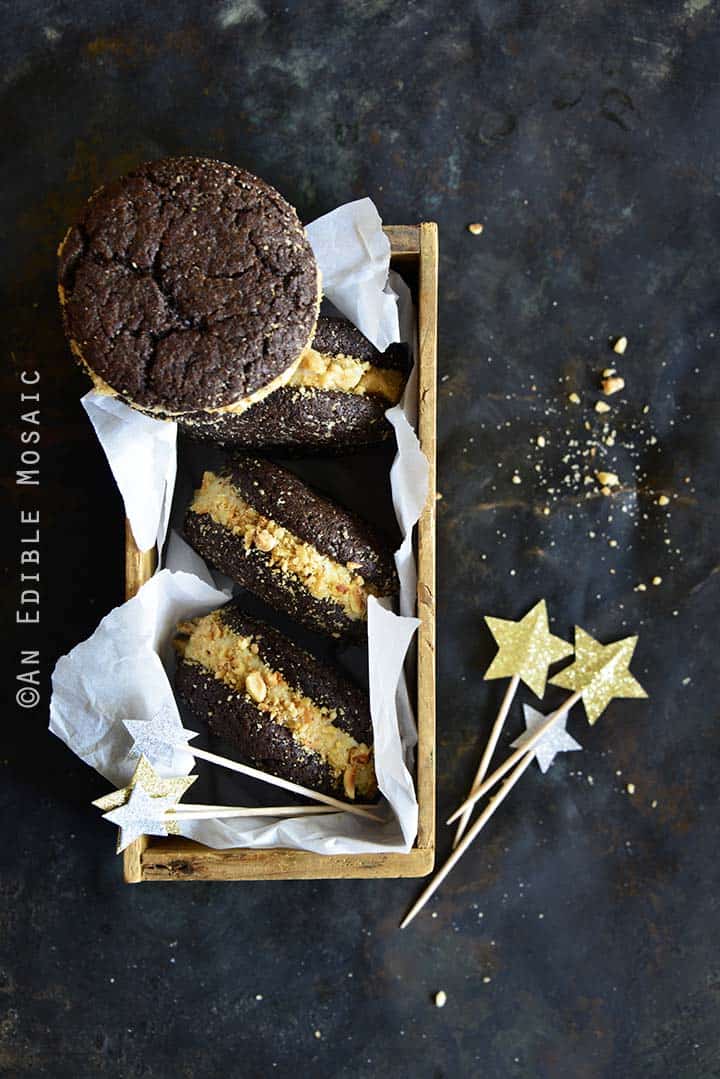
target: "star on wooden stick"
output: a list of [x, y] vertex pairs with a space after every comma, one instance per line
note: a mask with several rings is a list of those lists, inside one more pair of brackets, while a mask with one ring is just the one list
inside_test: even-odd
[[540, 600], [519, 622], [487, 616], [485, 620], [498, 646], [498, 652], [484, 675], [485, 680], [517, 675], [540, 699], [544, 695], [548, 669], [550, 665], [572, 654], [573, 646], [549, 632], [547, 608], [545, 600]]
[[573, 690], [569, 697], [537, 726], [524, 745], [516, 750], [486, 779], [472, 790], [469, 796], [448, 819], [447, 824], [465, 815], [479, 799], [497, 783], [537, 744], [547, 731], [582, 698], [589, 723], [594, 724], [612, 699], [616, 697], [646, 698], [647, 694], [628, 669], [638, 638], [633, 636], [604, 646], [577, 626], [575, 632], [576, 661], [551, 678], [550, 682]]
[[[535, 758], [542, 773], [546, 773], [549, 769], [558, 753], [572, 751], [579, 751], [583, 747], [566, 732], [567, 713], [555, 722], [537, 744], [535, 748]], [[526, 732], [510, 744], [514, 748], [520, 748], [528, 741], [534, 730], [542, 724], [547, 717], [526, 703], [523, 708]]]
[[167, 778], [159, 775], [154, 769], [146, 757], [141, 756], [134, 773], [126, 787], [114, 791], [92, 802], [93, 805], [105, 811], [117, 808], [125, 804], [128, 800], [132, 791], [136, 785], [141, 785], [145, 791], [154, 797], [161, 797], [173, 795], [178, 802], [199, 776], [193, 775]]
[[638, 640], [637, 636], [628, 637], [604, 646], [576, 625], [575, 630], [575, 661], [550, 679], [551, 683], [580, 693], [589, 723], [594, 724], [614, 697], [633, 698], [647, 698], [647, 693], [628, 669]]
[[156, 764], [171, 768], [176, 748], [181, 748], [189, 739], [197, 737], [197, 732], [185, 729], [178, 721], [177, 716], [167, 708], [162, 708], [150, 720], [129, 720], [123, 721], [133, 740], [133, 751], [137, 754], [144, 755]]

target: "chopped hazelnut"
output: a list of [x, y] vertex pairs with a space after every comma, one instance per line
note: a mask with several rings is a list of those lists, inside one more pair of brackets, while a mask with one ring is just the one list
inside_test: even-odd
[[479, 235], [483, 233], [484, 227], [483, 223], [476, 222], [468, 224], [467, 228], [469, 232], [473, 235]]
[[257, 671], [252, 671], [247, 676], [245, 682], [245, 688], [250, 697], [258, 703], [263, 701], [267, 694], [267, 687], [261, 674]]
[[618, 485], [619, 480], [616, 474], [610, 472], [598, 471], [595, 474], [598, 482], [603, 486], [613, 486]]
[[667, 495], [661, 494], [656, 501], [659, 506], [665, 506], [669, 504], [670, 500]]
[[255, 546], [263, 552], [268, 552], [276, 546], [277, 542], [276, 538], [269, 532], [265, 530], [260, 530], [256, 532], [254, 539]]
[[628, 340], [626, 336], [622, 336], [618, 338], [613, 346], [613, 350], [616, 354], [620, 355], [624, 354], [627, 348], [628, 344]]
[[343, 785], [345, 794], [348, 798], [353, 799], [355, 798], [356, 790], [355, 777], [356, 779], [356, 771], [354, 767], [350, 766], [345, 769], [343, 776]]
[[611, 367], [609, 368], [605, 368], [602, 372], [602, 378], [607, 378], [612, 376], [616, 374], [616, 369]]
[[349, 604], [350, 608], [354, 613], [359, 615], [364, 613], [366, 609], [366, 603], [364, 595], [361, 588], [360, 589], [352, 588], [349, 594]]
[[623, 389], [625, 385], [625, 382], [623, 378], [618, 376], [610, 376], [602, 379], [601, 386], [603, 393], [609, 396]]
[[594, 408], [597, 413], [604, 414], [610, 411], [610, 406], [606, 402], [598, 400], [595, 404]]
[[580, 396], [575, 392], [573, 392], [568, 395], [568, 401], [573, 404], [580, 404]]

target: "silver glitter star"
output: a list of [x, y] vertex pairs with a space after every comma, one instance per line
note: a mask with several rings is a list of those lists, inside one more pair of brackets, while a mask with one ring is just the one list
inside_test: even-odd
[[153, 765], [160, 765], [172, 768], [175, 748], [183, 745], [191, 739], [197, 737], [197, 732], [183, 728], [175, 713], [170, 708], [163, 708], [149, 720], [127, 720], [123, 721], [134, 742], [133, 753], [138, 756], [142, 755], [148, 758]]
[[[537, 744], [534, 750], [536, 759], [542, 773], [546, 773], [552, 764], [556, 755], [561, 752], [575, 751], [583, 749], [581, 745], [567, 733], [566, 726], [568, 715], [566, 714], [556, 720]], [[534, 731], [547, 717], [526, 703], [523, 708], [526, 727], [526, 732], [510, 744], [517, 749], [527, 742]]]
[[104, 818], [117, 825], [120, 829], [117, 846], [117, 853], [121, 852], [136, 839], [145, 834], [166, 836], [168, 832], [165, 817], [166, 810], [177, 803], [177, 797], [173, 794], [162, 797], [152, 796], [140, 785], [135, 785], [131, 790], [129, 798], [125, 804], [104, 814]]

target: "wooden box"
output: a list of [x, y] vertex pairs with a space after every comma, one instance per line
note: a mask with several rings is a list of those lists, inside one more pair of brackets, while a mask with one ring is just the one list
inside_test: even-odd
[[[417, 691], [418, 744], [417, 749], [416, 786], [419, 809], [418, 833], [414, 847], [407, 853], [327, 855], [288, 849], [211, 849], [181, 837], [140, 837], [124, 853], [124, 879], [129, 883], [145, 881], [338, 878], [367, 877], [416, 877], [428, 874], [433, 867], [435, 848], [435, 626], [436, 380], [438, 258], [437, 227], [433, 222], [410, 226], [389, 226], [385, 230], [391, 242], [392, 264], [413, 288], [418, 315], [419, 365], [419, 441], [430, 463], [429, 497], [417, 529], [418, 586], [417, 593], [417, 613], [421, 623], [418, 634]], [[126, 598], [131, 598], [155, 570], [155, 552], [139, 552], [126, 522]]]

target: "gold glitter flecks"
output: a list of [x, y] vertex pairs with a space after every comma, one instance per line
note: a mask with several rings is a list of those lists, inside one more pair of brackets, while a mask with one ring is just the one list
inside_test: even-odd
[[638, 639], [637, 635], [628, 637], [604, 646], [576, 625], [575, 632], [575, 661], [550, 679], [551, 684], [575, 691], [580, 691], [589, 723], [594, 724], [614, 697], [631, 698], [647, 698], [647, 693], [630, 672], [629, 667]]
[[147, 793], [154, 797], [164, 797], [172, 794], [178, 802], [197, 778], [196, 775], [168, 778], [160, 776], [154, 769], [146, 757], [141, 756], [136, 769], [128, 785], [96, 800], [92, 804], [104, 811], [115, 809], [126, 803], [134, 786], [139, 783]]
[[550, 665], [572, 654], [573, 648], [569, 643], [550, 633], [549, 629], [546, 602], [542, 599], [519, 622], [487, 616], [485, 620], [498, 646], [498, 652], [484, 675], [485, 679], [519, 676], [526, 685], [540, 698], [544, 695], [548, 669]]

